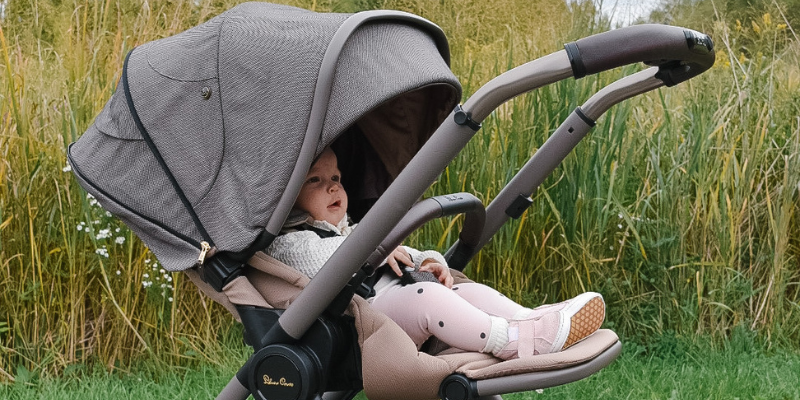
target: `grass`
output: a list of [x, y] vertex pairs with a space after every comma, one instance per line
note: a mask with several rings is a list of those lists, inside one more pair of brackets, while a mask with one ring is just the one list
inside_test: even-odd
[[[608, 111], [593, 132], [538, 190], [533, 206], [518, 220], [507, 224], [467, 269], [470, 275], [529, 305], [563, 299], [586, 290], [602, 291], [609, 304], [609, 327], [643, 344], [670, 331], [685, 336], [702, 334], [724, 343], [740, 325], [768, 339], [768, 349], [800, 344], [800, 188], [800, 39], [782, 15], [781, 2], [772, 2], [767, 13], [745, 21], [730, 20], [721, 12], [703, 19], [668, 21], [710, 33], [716, 41], [719, 61], [711, 71], [684, 84], [632, 99]], [[112, 374], [130, 369], [140, 358], [174, 366], [211, 365], [210, 369], [222, 368], [228, 350], [219, 343], [220, 335], [235, 324], [222, 308], [202, 297], [182, 275], [165, 272], [142, 243], [83, 192], [65, 166], [65, 148], [90, 125], [115, 88], [124, 55], [136, 45], [180, 32], [209, 18], [239, 1], [46, 1], [8, 2], [0, 31], [0, 283], [0, 382], [26, 381], [66, 375], [78, 365], [98, 365]], [[562, 48], [563, 43], [609, 29], [608, 22], [596, 15], [590, 2], [541, 1], [533, 8], [527, 0], [485, 2], [402, 0], [337, 2], [296, 0], [292, 4], [321, 11], [385, 7], [415, 12], [441, 25], [451, 39], [452, 67], [468, 94], [507, 69]], [[517, 98], [498, 109], [431, 189], [431, 195], [469, 190], [487, 203], [568, 114], [602, 86], [639, 67], [630, 67], [575, 81], [569, 80]], [[461, 221], [432, 222], [411, 243], [443, 249], [454, 240]]]
[[504, 396], [509, 400], [534, 399], [581, 399], [585, 398], [612, 399], [800, 399], [800, 387], [796, 386], [800, 378], [800, 356], [796, 353], [766, 353], [758, 351], [694, 349], [678, 353], [670, 351], [659, 354], [642, 354], [639, 347], [625, 348], [616, 362], [589, 378], [567, 385], [546, 389], [541, 394], [533, 392]]
[[[719, 348], [713, 348], [706, 339], [689, 341], [666, 334], [651, 346], [626, 344], [620, 357], [608, 367], [589, 378], [563, 386], [503, 396], [506, 400], [541, 399], [739, 399], [800, 399], [800, 352], [767, 350], [762, 344], [753, 342], [753, 337], [745, 334]], [[235, 362], [244, 360], [247, 354], [234, 346], [229, 352], [229, 358], [221, 365], [202, 364], [191, 368], [182, 368], [165, 366], [157, 367], [145, 364], [128, 371], [108, 372], [104, 369], [72, 368], [69, 379], [33, 378], [21, 379], [13, 385], [0, 386], [0, 397], [11, 400], [22, 399], [78, 399], [85, 400], [115, 398], [131, 399], [136, 398], [205, 399], [214, 397], [235, 373], [238, 366]]]
[[[132, 399], [136, 398], [147, 399], [205, 399], [214, 398], [234, 375], [236, 370], [219, 370], [206, 365], [194, 370], [168, 370], [155, 372], [109, 373], [104, 370], [86, 374], [80, 378], [45, 380], [34, 383], [30, 382], [1, 388], [0, 394], [5, 399], [43, 399], [47, 398], [58, 399], [105, 399], [109, 398]], [[223, 376], [224, 371], [230, 372]]]

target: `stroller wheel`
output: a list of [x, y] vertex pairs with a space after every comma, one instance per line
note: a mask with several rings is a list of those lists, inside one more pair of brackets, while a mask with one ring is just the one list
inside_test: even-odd
[[316, 359], [308, 354], [302, 347], [282, 344], [276, 344], [265, 347], [254, 355], [249, 380], [250, 391], [256, 399], [312, 399], [316, 397], [320, 388], [321, 374], [321, 367]]

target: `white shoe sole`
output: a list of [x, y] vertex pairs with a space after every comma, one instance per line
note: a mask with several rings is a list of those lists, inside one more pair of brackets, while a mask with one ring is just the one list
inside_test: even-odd
[[572, 299], [568, 305], [563, 309], [559, 311], [560, 323], [560, 328], [552, 345], [550, 353], [561, 351], [584, 339], [596, 331], [601, 326], [605, 316], [605, 304], [602, 297], [599, 293], [590, 292], [586, 292]]

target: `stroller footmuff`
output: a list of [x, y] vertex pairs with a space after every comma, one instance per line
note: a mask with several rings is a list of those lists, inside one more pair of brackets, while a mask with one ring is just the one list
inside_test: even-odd
[[[656, 25], [633, 26], [581, 39], [561, 50], [508, 71], [480, 88], [461, 106], [461, 86], [449, 68], [449, 48], [440, 28], [418, 16], [396, 11], [372, 11], [353, 14], [326, 14], [266, 3], [244, 3], [186, 32], [139, 46], [128, 54], [116, 92], [83, 136], [69, 147], [68, 160], [81, 185], [136, 233], [169, 271], [184, 271], [207, 294], [220, 303], [245, 325], [245, 337], [256, 353], [220, 394], [219, 399], [270, 398], [350, 398], [363, 387], [371, 399], [477, 398], [556, 385], [588, 376], [613, 361], [621, 347], [615, 333], [603, 329], [564, 352], [503, 362], [489, 355], [448, 350], [434, 355], [422, 353], [395, 323], [358, 296], [369, 276], [408, 233], [429, 219], [463, 213], [467, 214], [458, 240], [445, 255], [451, 268], [461, 271], [507, 220], [521, 216], [537, 188], [612, 105], [652, 89], [678, 84], [707, 70], [714, 62], [713, 44], [707, 36], [684, 28]], [[502, 103], [522, 93], [570, 77], [577, 78], [639, 61], [652, 66], [603, 88], [572, 113], [488, 206], [464, 192], [418, 201], [430, 185], [474, 135], [483, 120]], [[260, 252], [272, 242], [288, 217], [314, 159], [330, 146], [337, 150], [355, 218], [361, 221], [312, 280]]]

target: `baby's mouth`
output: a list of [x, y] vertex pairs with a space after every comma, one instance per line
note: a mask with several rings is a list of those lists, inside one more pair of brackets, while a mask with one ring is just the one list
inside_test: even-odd
[[328, 208], [337, 208], [341, 206], [341, 202], [342, 201], [338, 200], [337, 201], [329, 205]]

